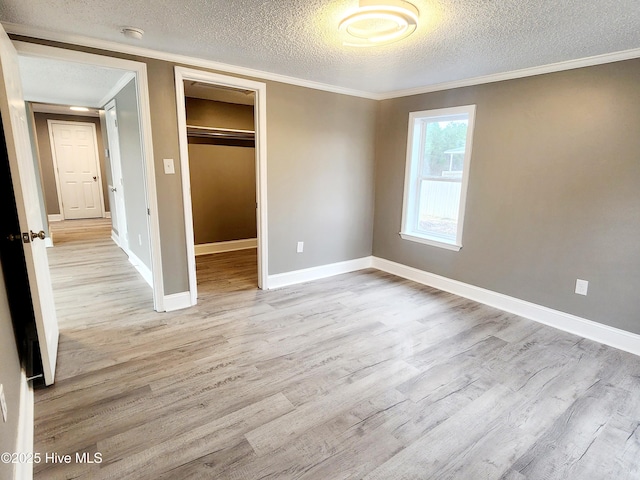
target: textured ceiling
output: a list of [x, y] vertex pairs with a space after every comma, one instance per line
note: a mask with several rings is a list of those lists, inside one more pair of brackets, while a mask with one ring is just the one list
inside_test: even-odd
[[[357, 6], [357, 0], [112, 0], [108, 1], [76, 0], [1, 0], [0, 21], [36, 27], [197, 57], [362, 91], [378, 93], [424, 86], [516, 70], [640, 47], [640, 6], [637, 0], [412, 0], [421, 12], [419, 27], [414, 35], [396, 44], [368, 49], [343, 46], [336, 29], [340, 19]], [[145, 37], [140, 41], [124, 39], [119, 28], [128, 25], [145, 29]]]
[[76, 63], [47, 59], [19, 56], [19, 63], [25, 100], [36, 102], [93, 107], [101, 107], [101, 101], [119, 81], [127, 73], [123, 70], [86, 65]]

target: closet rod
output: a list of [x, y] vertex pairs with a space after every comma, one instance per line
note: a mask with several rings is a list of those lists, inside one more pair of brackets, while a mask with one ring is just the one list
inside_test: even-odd
[[232, 129], [209, 127], [187, 125], [187, 134], [189, 137], [208, 138], [243, 140], [255, 140], [255, 132], [250, 130]]

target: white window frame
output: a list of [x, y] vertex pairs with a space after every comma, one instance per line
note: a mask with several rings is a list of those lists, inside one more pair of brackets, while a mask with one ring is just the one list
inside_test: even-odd
[[[456, 251], [462, 249], [462, 236], [472, 148], [472, 143], [475, 119], [475, 104], [455, 107], [413, 112], [409, 114], [407, 149], [401, 231], [400, 235], [402, 239]], [[417, 232], [413, 225], [417, 222], [420, 189], [418, 184], [419, 180], [419, 170], [421, 162], [421, 153], [424, 149], [422, 143], [421, 129], [415, 120], [444, 121], [449, 117], [454, 117], [464, 114], [468, 115], [468, 120], [460, 198], [456, 237], [454, 241], [448, 241], [447, 239]]]

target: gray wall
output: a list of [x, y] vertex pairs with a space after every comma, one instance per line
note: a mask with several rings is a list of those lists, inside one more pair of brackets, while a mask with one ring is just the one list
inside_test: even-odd
[[217, 101], [186, 97], [186, 104], [187, 124], [191, 125], [233, 129], [254, 130], [254, 107], [250, 105], [235, 104]]
[[116, 106], [122, 175], [124, 187], [124, 198], [125, 202], [129, 249], [151, 270], [151, 261], [147, 205], [147, 195], [145, 189], [145, 167], [142, 148], [137, 95], [135, 79], [132, 79], [115, 97]]
[[[8, 420], [5, 424], [0, 418], [0, 452], [15, 452], [18, 433], [18, 418], [20, 402], [21, 374], [21, 368], [16, 345], [6, 292], [4, 278], [0, 269], [0, 382], [3, 386], [7, 404]], [[0, 462], [0, 478], [13, 479], [13, 465]]]
[[[256, 238], [256, 195], [255, 148], [249, 147], [194, 143], [190, 141], [188, 145], [194, 233], [195, 244], [203, 244], [234, 240]], [[233, 104], [194, 98], [186, 98], [186, 112], [187, 124], [220, 128], [254, 130], [253, 106]]]
[[256, 196], [255, 149], [246, 147], [199, 144], [188, 144], [189, 155], [191, 190], [195, 244], [203, 244], [234, 240], [256, 238]]
[[[640, 92], [640, 60], [629, 61], [509, 81], [382, 101], [377, 125], [375, 222], [373, 252], [377, 256], [640, 334], [640, 303], [635, 299], [640, 287]], [[476, 103], [477, 109], [462, 251], [454, 252], [402, 240], [399, 235], [409, 112]], [[590, 281], [587, 297], [574, 294], [576, 277]]]
[[[267, 107], [269, 162], [268, 174], [269, 196], [269, 273], [274, 274], [368, 256], [372, 253], [372, 236], [375, 122], [376, 105], [375, 101], [276, 83], [268, 83]], [[304, 241], [304, 254], [296, 254], [296, 241]]]
[[105, 211], [109, 211], [109, 204], [107, 192], [107, 172], [105, 166], [104, 144], [101, 134], [101, 128], [100, 119], [95, 117], [40, 113], [35, 113], [35, 126], [37, 134], [37, 144], [40, 157], [41, 173], [45, 197], [46, 210], [48, 215], [60, 213], [55, 178], [52, 153], [48, 128], [47, 120], [51, 120], [72, 121], [95, 124], [103, 192], [104, 191]]
[[[153, 144], [155, 163], [157, 195], [165, 295], [189, 291], [184, 216], [182, 193], [177, 121], [177, 110], [174, 79], [174, 64], [162, 61], [134, 57], [133, 59], [147, 64]], [[176, 175], [164, 175], [163, 158], [174, 159]]]

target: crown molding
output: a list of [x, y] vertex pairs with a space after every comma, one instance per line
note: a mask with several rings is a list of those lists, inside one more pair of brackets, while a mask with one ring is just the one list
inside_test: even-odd
[[628, 60], [640, 57], [640, 48], [632, 49], [560, 62], [534, 67], [430, 85], [379, 93], [369, 92], [332, 85], [250, 68], [232, 65], [205, 59], [155, 50], [126, 44], [29, 26], [5, 22], [1, 22], [7, 33], [31, 38], [65, 43], [85, 47], [161, 60], [189, 66], [202, 68], [264, 80], [268, 80], [323, 91], [376, 100], [384, 100], [489, 83], [521, 78]]
[[640, 57], [640, 48], [610, 53], [550, 64], [483, 76], [431, 85], [400, 90], [379, 94], [376, 99], [383, 100], [409, 96], [464, 87], [497, 82], [563, 71], [621, 61], [633, 59]]
[[334, 93], [377, 100], [379, 95], [368, 92], [346, 88], [255, 69], [228, 64], [200, 58], [166, 52], [83, 36], [6, 22], [1, 22], [5, 30], [9, 34], [69, 44], [119, 53], [161, 60], [183, 65], [208, 69], [223, 73], [232, 74], [255, 78], [261, 80], [267, 80]]

